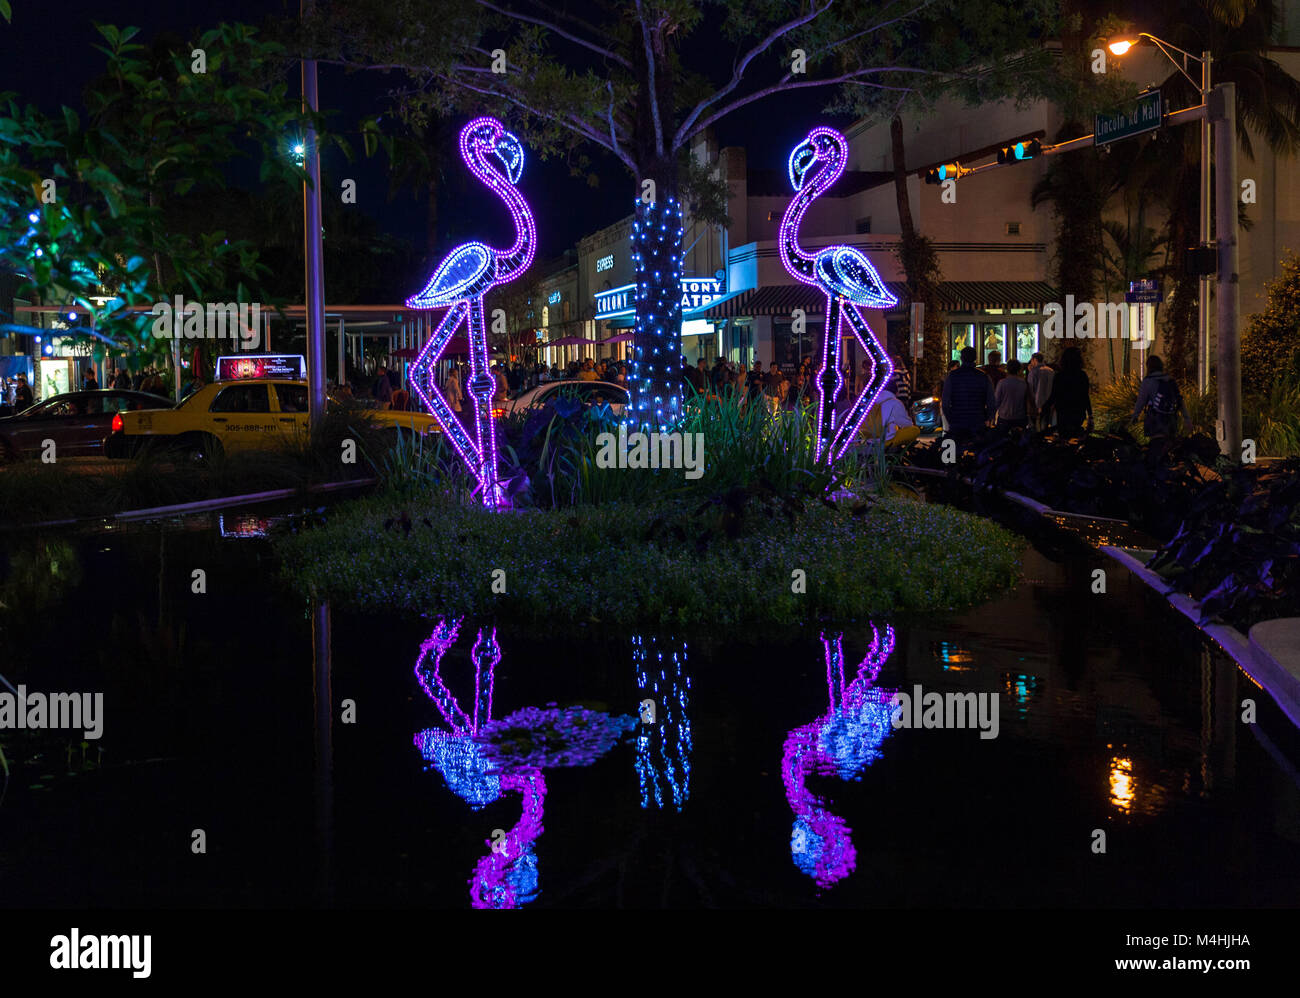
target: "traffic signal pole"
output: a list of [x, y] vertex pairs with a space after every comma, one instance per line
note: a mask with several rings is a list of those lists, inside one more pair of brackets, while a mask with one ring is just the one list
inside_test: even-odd
[[1222, 453], [1237, 460], [1242, 458], [1242, 420], [1240, 376], [1238, 251], [1239, 236], [1235, 84], [1230, 82], [1214, 87], [1209, 96], [1210, 121], [1214, 124], [1215, 159], [1215, 227], [1217, 239], [1217, 344], [1218, 436]]
[[[1214, 125], [1214, 199], [1217, 255], [1217, 372], [1218, 418], [1216, 433], [1222, 454], [1240, 459], [1242, 452], [1242, 421], [1240, 381], [1238, 243], [1239, 230], [1237, 210], [1237, 154], [1235, 136], [1236, 107], [1235, 84], [1225, 83], [1214, 87], [1209, 93], [1208, 103], [1164, 114], [1163, 126], [1174, 126], [1198, 122]], [[1058, 155], [1095, 145], [1095, 136], [1091, 134], [1062, 142], [1041, 147], [1040, 156]], [[973, 167], [957, 166], [956, 180], [1023, 161], [994, 162]], [[1198, 364], [1198, 380], [1209, 375]], [[1208, 289], [1208, 281], [1203, 281], [1200, 287]], [[1203, 305], [1202, 314], [1209, 315]]]

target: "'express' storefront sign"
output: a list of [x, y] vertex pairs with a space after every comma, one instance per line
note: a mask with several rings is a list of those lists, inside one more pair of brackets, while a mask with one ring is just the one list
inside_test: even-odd
[[[682, 278], [680, 305], [685, 310], [698, 309], [723, 295], [723, 281], [717, 278]], [[595, 319], [603, 319], [634, 312], [634, 303], [632, 295], [635, 285], [627, 285], [622, 287], [596, 292], [594, 296], [596, 305]]]

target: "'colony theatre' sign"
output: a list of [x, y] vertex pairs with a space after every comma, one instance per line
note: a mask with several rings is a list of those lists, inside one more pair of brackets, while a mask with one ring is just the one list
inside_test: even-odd
[[[680, 279], [681, 293], [680, 304], [683, 310], [693, 310], [708, 304], [724, 294], [723, 281], [720, 277], [704, 278], [695, 277]], [[595, 319], [604, 319], [634, 313], [633, 284], [620, 287], [596, 292], [594, 296], [596, 305]]]

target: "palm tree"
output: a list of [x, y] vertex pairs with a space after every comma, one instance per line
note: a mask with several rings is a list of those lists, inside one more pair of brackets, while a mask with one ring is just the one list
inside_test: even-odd
[[[1186, 251], [1198, 241], [1199, 140], [1196, 129], [1178, 128], [1157, 132], [1154, 137], [1116, 144], [1103, 153], [1092, 150], [1073, 153], [1054, 163], [1033, 193], [1031, 204], [1052, 203], [1062, 219], [1061, 286], [1079, 289], [1079, 274], [1065, 282], [1066, 267], [1107, 274], [1107, 253], [1102, 216], [1114, 196], [1122, 194], [1129, 219], [1136, 211], [1142, 219], [1160, 209], [1167, 217], [1158, 236], [1148, 240], [1142, 233], [1143, 223], [1124, 237], [1128, 250], [1118, 250], [1125, 260], [1144, 246], [1154, 252], [1157, 242], [1165, 247], [1165, 266], [1154, 270], [1171, 278], [1172, 290], [1163, 313], [1163, 339], [1170, 372], [1180, 379], [1192, 376], [1198, 280], [1185, 274]], [[1279, 21], [1275, 0], [1184, 0], [1152, 13], [1157, 20], [1140, 26], [1190, 52], [1211, 51], [1216, 82], [1237, 84], [1237, 143], [1248, 160], [1255, 159], [1254, 135], [1258, 135], [1276, 155], [1300, 152], [1300, 83], [1267, 54]], [[1188, 107], [1200, 102], [1199, 92], [1172, 64], [1160, 87], [1167, 107]], [[1108, 7], [1093, 0], [1085, 0], [1079, 7], [1084, 23], [1102, 23]]]
[[[1217, 83], [1234, 82], [1237, 90], [1237, 135], [1239, 147], [1248, 160], [1255, 160], [1253, 133], [1257, 134], [1276, 155], [1300, 152], [1300, 83], [1267, 54], [1280, 18], [1274, 0], [1204, 0], [1192, 3], [1181, 3], [1165, 11], [1168, 23], [1160, 35], [1189, 52], [1210, 51], [1214, 60], [1213, 75]], [[1186, 248], [1195, 244], [1198, 235], [1197, 192], [1200, 152], [1195, 129], [1181, 129], [1173, 146], [1162, 188], [1169, 217], [1167, 225], [1174, 289], [1166, 315], [1165, 345], [1172, 361], [1171, 374], [1187, 378], [1194, 351], [1192, 339], [1196, 305], [1196, 278], [1184, 275]], [[1160, 86], [1171, 106], [1188, 106], [1199, 102], [1199, 95], [1184, 76], [1175, 69]]]

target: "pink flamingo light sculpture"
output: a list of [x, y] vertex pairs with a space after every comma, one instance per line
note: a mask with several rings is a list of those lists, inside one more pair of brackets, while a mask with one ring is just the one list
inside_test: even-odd
[[[789, 160], [789, 177], [796, 193], [781, 222], [779, 248], [783, 265], [796, 280], [820, 288], [826, 295], [817, 408], [816, 460], [828, 448], [832, 459], [837, 458], [851, 445], [870, 408], [894, 372], [889, 357], [858, 309], [863, 306], [882, 308], [898, 304], [870, 262], [858, 249], [843, 245], [825, 247], [812, 254], [804, 252], [798, 244], [798, 230], [812, 202], [834, 185], [844, 171], [849, 146], [843, 135], [832, 129], [818, 126], [793, 151]], [[850, 405], [842, 421], [836, 422], [836, 409], [843, 387], [840, 326], [845, 321], [873, 363], [870, 382]]]
[[[449, 308], [447, 313], [421, 351], [412, 368], [411, 385], [477, 478], [485, 506], [496, 508], [504, 501], [497, 471], [497, 453], [491, 401], [495, 386], [489, 367], [483, 300], [488, 290], [517, 278], [533, 261], [536, 245], [536, 227], [530, 208], [516, 186], [523, 172], [524, 154], [522, 145], [496, 118], [482, 117], [470, 121], [460, 133], [460, 154], [471, 172], [505, 203], [516, 226], [515, 244], [503, 251], [476, 241], [459, 246], [438, 266], [422, 291], [406, 300], [407, 306], [414, 309]], [[429, 374], [462, 321], [467, 321], [471, 372], [465, 388], [474, 402], [476, 438], [471, 440]]]

